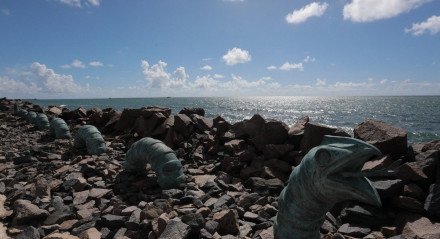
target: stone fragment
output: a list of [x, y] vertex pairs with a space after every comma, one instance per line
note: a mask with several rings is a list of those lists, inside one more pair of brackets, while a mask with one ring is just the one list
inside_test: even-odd
[[440, 219], [440, 185], [438, 184], [432, 184], [429, 189], [429, 193], [426, 199], [424, 204], [424, 208], [427, 212], [428, 216], [429, 216], [436, 219]]
[[338, 230], [338, 232], [344, 235], [360, 238], [367, 236], [371, 231], [371, 229], [358, 226], [351, 225], [347, 223], [345, 224], [343, 224]]
[[186, 107], [182, 109], [179, 113], [180, 114], [184, 114], [188, 116], [192, 116], [190, 115], [195, 114], [202, 116], [205, 116], [205, 110], [202, 108], [186, 108]]
[[289, 142], [293, 144], [296, 148], [299, 148], [300, 146], [300, 142], [303, 137], [305, 126], [309, 121], [309, 117], [307, 116], [303, 116], [299, 118], [298, 118], [296, 122], [292, 125], [290, 127], [288, 133], [289, 138]]
[[166, 227], [162, 233], [158, 238], [159, 239], [173, 239], [180, 238], [184, 239], [189, 238], [190, 228], [188, 225], [180, 221], [176, 220], [170, 220]]
[[[32, 226], [28, 226], [19, 234], [14, 238], [17, 239], [40, 239], [40, 234], [38, 230], [34, 227]], [[0, 236], [0, 238], [3, 238], [1, 235]]]
[[8, 210], [4, 207], [4, 204], [6, 200], [6, 196], [1, 194], [0, 195], [0, 219], [3, 219], [11, 215], [12, 213], [12, 211]]
[[70, 233], [66, 232], [62, 233], [56, 232], [57, 233], [53, 233], [42, 238], [45, 239], [80, 239], [79, 237], [71, 235]]
[[320, 144], [324, 136], [324, 135], [328, 135], [341, 136], [350, 137], [350, 135], [341, 129], [335, 128], [331, 128], [326, 126], [308, 122], [308, 123], [305, 124], [304, 133], [303, 137], [300, 144], [300, 148], [303, 153], [307, 153], [310, 149]]
[[372, 184], [380, 195], [381, 199], [385, 199], [395, 197], [393, 196], [399, 195], [402, 191], [403, 185], [403, 181], [399, 179], [394, 179], [396, 180], [388, 180], [372, 181]]
[[375, 146], [379, 148], [383, 154], [387, 154], [393, 156], [391, 157], [397, 158], [406, 155], [407, 151], [407, 133], [402, 129], [388, 124], [382, 121], [370, 119], [368, 119], [363, 122], [354, 128], [354, 137], [362, 140]]
[[228, 209], [215, 213], [213, 216], [213, 220], [219, 223], [217, 230], [221, 235], [225, 235], [229, 234], [236, 235], [239, 231], [238, 216], [237, 211], [236, 211], [232, 209]]
[[13, 207], [14, 207], [14, 211], [13, 224], [16, 225], [21, 225], [43, 220], [50, 214], [45, 210], [41, 209], [37, 206], [31, 203], [30, 201], [20, 199], [15, 201]]
[[399, 197], [394, 197], [392, 200], [393, 206], [404, 211], [412, 212], [417, 213], [423, 214], [425, 212], [422, 203], [413, 198], [404, 196], [397, 196]]
[[90, 188], [90, 192], [89, 196], [92, 198], [98, 199], [103, 197], [108, 194], [111, 190], [110, 189], [98, 188], [92, 188], [91, 190]]
[[419, 218], [411, 220], [405, 224], [405, 225], [402, 231], [402, 236], [405, 238], [414, 238], [435, 239], [440, 238], [440, 223], [435, 223], [431, 222], [428, 218], [423, 217], [419, 217]]

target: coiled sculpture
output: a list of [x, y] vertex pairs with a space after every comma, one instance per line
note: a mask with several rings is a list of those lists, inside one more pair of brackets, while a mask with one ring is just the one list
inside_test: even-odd
[[126, 154], [124, 165], [124, 169], [130, 172], [142, 172], [145, 168], [146, 164], [149, 163], [155, 172], [158, 178], [158, 183], [162, 189], [166, 189], [178, 187], [185, 182], [185, 176], [183, 173], [182, 164], [177, 158], [174, 151], [163, 143], [162, 141], [147, 137], [145, 137], [132, 144], [132, 145]]
[[56, 138], [57, 139], [67, 139], [71, 138], [71, 134], [68, 126], [64, 120], [60, 118], [55, 118], [51, 120], [50, 125], [50, 132], [51, 136]]
[[50, 128], [49, 120], [48, 119], [46, 115], [42, 113], [38, 113], [36, 118], [35, 121], [35, 123], [40, 130], [45, 130]]
[[364, 163], [371, 158], [382, 154], [376, 147], [359, 140], [351, 138], [332, 136], [325, 136], [320, 146], [311, 149], [304, 157], [299, 166], [294, 169], [289, 178], [288, 184], [281, 193], [279, 199], [279, 209], [274, 226], [274, 235], [276, 239], [295, 239], [300, 238], [315, 239], [320, 238], [319, 230], [325, 219], [325, 214], [329, 210], [338, 202], [348, 200], [354, 200], [378, 206], [382, 204], [377, 192], [366, 177], [385, 174], [389, 172], [360, 171]]
[[21, 118], [25, 118], [25, 117], [28, 113], [29, 112], [23, 109], [18, 109], [16, 115], [20, 117]]
[[35, 112], [31, 111], [29, 111], [26, 116], [27, 117], [25, 117], [28, 123], [30, 123], [35, 124], [36, 122], [37, 114]]
[[74, 147], [81, 150], [86, 149], [88, 154], [94, 155], [98, 155], [106, 152], [107, 150], [106, 143], [98, 129], [94, 126], [90, 125], [85, 125], [81, 127], [80, 127], [75, 136], [74, 143]]

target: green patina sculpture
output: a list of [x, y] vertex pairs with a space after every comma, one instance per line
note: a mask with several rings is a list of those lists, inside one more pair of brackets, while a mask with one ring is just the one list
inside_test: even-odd
[[149, 163], [156, 173], [158, 178], [158, 184], [164, 189], [174, 188], [185, 182], [185, 176], [182, 169], [182, 164], [177, 158], [173, 150], [164, 144], [162, 141], [147, 137], [146, 137], [139, 140], [132, 145], [128, 151], [125, 158], [124, 169], [130, 172], [135, 172], [140, 173], [145, 170], [147, 163]]
[[17, 109], [16, 114], [18, 116], [21, 118], [27, 117], [25, 116], [29, 113], [25, 110], [23, 109]]
[[35, 123], [40, 130], [44, 130], [49, 129], [50, 126], [49, 121], [46, 115], [42, 113], [38, 113], [36, 118], [35, 121]]
[[56, 138], [59, 139], [67, 139], [71, 138], [71, 134], [68, 126], [64, 120], [60, 118], [55, 118], [51, 120], [50, 125], [50, 132], [51, 136]]
[[320, 238], [319, 230], [325, 219], [326, 212], [330, 209], [338, 202], [349, 200], [354, 200], [370, 204], [377, 206], [381, 206], [381, 201], [377, 192], [365, 176], [377, 176], [383, 174], [390, 173], [383, 170], [380, 172], [360, 172], [364, 163], [373, 157], [381, 155], [381, 152], [375, 147], [360, 140], [345, 137], [329, 136], [325, 136], [320, 146], [311, 149], [304, 157], [299, 166], [294, 169], [289, 178], [288, 183], [281, 193], [279, 199], [279, 209], [274, 227], [274, 235], [276, 239], [287, 239], [298, 238], [311, 239]]
[[94, 126], [90, 125], [85, 125], [81, 127], [80, 127], [75, 136], [74, 143], [74, 147], [75, 147], [81, 150], [86, 149], [88, 154], [94, 155], [98, 155], [107, 152], [107, 149], [105, 141], [102, 136], [98, 129]]
[[28, 122], [34, 124], [36, 123], [37, 115], [35, 112], [31, 111], [30, 110], [26, 116], [27, 123]]

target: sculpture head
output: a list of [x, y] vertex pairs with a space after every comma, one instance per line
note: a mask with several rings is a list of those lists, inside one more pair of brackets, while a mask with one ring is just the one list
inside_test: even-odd
[[184, 175], [181, 162], [177, 159], [174, 153], [169, 153], [164, 156], [170, 159], [169, 160], [168, 162], [160, 166], [160, 168], [156, 169], [156, 174], [158, 178], [158, 183], [163, 189], [167, 189], [179, 187], [182, 183], [185, 183], [186, 179], [185, 175]]
[[[350, 200], [354, 200], [370, 204], [377, 206], [381, 206], [381, 202], [377, 192], [369, 180], [360, 173], [365, 162], [374, 157], [380, 156], [381, 152], [374, 146], [357, 139], [345, 137], [331, 136], [325, 136], [321, 144], [308, 152], [299, 166], [295, 169], [294, 174], [299, 172], [308, 174], [310, 178], [314, 178], [313, 182], [307, 182], [312, 183], [317, 190], [316, 194], [318, 198], [322, 198], [334, 204], [341, 201]], [[301, 175], [296, 176], [301, 177]]]

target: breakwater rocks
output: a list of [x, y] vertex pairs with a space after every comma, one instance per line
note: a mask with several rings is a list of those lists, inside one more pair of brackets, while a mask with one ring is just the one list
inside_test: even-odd
[[[265, 119], [255, 114], [251, 119], [231, 124], [219, 116], [215, 118], [204, 117], [204, 109], [185, 109], [174, 115], [170, 109], [162, 107], [149, 107], [138, 109], [126, 109], [121, 112], [111, 109], [78, 109], [72, 110], [56, 107], [43, 108], [24, 101], [3, 99], [0, 103], [0, 238], [92, 239], [99, 238], [251, 238], [268, 239], [273, 238], [273, 224], [278, 208], [278, 196], [284, 187], [292, 168], [298, 165], [307, 151], [320, 143], [324, 135], [349, 136], [344, 130], [330, 128], [311, 121], [307, 117], [303, 117], [290, 127], [281, 122]], [[394, 177], [372, 179], [372, 184], [378, 191], [383, 204], [381, 208], [350, 201], [338, 204], [329, 211], [321, 228], [322, 238], [440, 238], [440, 165], [439, 160], [440, 140], [408, 145], [405, 131], [377, 120], [366, 120], [354, 128], [354, 136], [378, 147], [386, 156], [368, 161], [364, 166], [364, 170], [384, 168], [399, 159], [403, 159]], [[138, 173], [128, 173], [123, 168], [125, 154], [132, 144], [143, 137], [150, 137], [161, 140], [175, 151], [182, 164], [187, 180], [185, 187], [181, 188], [162, 190], [152, 169], [148, 168]], [[95, 126], [103, 135], [108, 151], [99, 155], [89, 155], [74, 147], [74, 139], [56, 139], [50, 136], [49, 130], [41, 130], [13, 113], [15, 103], [23, 110], [46, 114], [50, 120], [58, 117], [66, 122], [74, 137], [80, 127], [87, 124]]]

